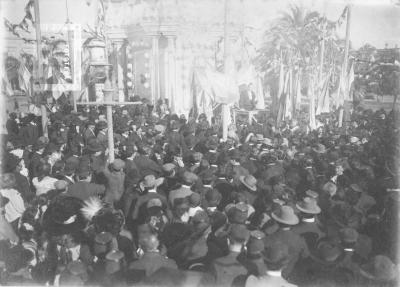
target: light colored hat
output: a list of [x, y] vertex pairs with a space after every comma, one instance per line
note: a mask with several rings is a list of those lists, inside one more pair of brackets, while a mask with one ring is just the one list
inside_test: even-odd
[[292, 208], [292, 207], [285, 205], [284, 205], [276, 211], [271, 213], [272, 218], [276, 220], [278, 222], [289, 225], [295, 225], [299, 223], [299, 219]]
[[316, 200], [309, 197], [305, 197], [303, 200], [297, 203], [296, 202], [296, 206], [301, 212], [309, 214], [319, 214], [321, 211], [320, 207], [317, 204]]
[[240, 176], [239, 179], [246, 187], [253, 191], [256, 191], [257, 189], [257, 185], [256, 187], [257, 181], [255, 177], [251, 175], [246, 175], [248, 176]]

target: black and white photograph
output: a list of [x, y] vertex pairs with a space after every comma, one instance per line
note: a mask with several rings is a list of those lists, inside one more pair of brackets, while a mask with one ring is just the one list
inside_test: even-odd
[[0, 0], [0, 253], [0, 285], [4, 286], [197, 287], [400, 287], [399, 235], [400, 168], [400, 0]]

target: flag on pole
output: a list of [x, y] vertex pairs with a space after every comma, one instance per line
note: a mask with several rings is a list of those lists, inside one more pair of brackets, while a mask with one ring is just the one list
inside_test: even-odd
[[300, 109], [301, 101], [301, 73], [300, 70], [297, 74], [296, 84], [295, 95], [294, 106], [293, 110]]
[[354, 81], [354, 61], [352, 61], [348, 74], [347, 79], [346, 100], [348, 101], [352, 101], [353, 99], [351, 92], [351, 87]]
[[309, 127], [311, 131], [316, 129], [317, 128], [315, 116], [315, 102], [314, 85], [314, 81], [311, 77], [308, 89], [309, 103]]
[[330, 111], [330, 106], [329, 89], [329, 85], [331, 77], [332, 69], [330, 69], [323, 82], [322, 88], [317, 90], [319, 90], [319, 95], [317, 98], [317, 103], [316, 115], [318, 115], [322, 113], [329, 113]]
[[281, 50], [280, 65], [279, 82], [278, 97], [278, 101], [281, 97], [284, 89], [284, 69], [282, 56], [282, 52]]
[[2, 88], [1, 86], [2, 93], [6, 94], [8, 96], [12, 96], [13, 94], [13, 90], [11, 84], [8, 80], [9, 79], [3, 78], [2, 81]]
[[20, 87], [27, 95], [31, 96], [30, 90], [31, 83], [30, 85], [31, 74], [28, 70], [23, 62], [21, 60], [20, 65], [18, 71], [18, 76]]
[[290, 69], [288, 73], [288, 74], [285, 85], [285, 93], [284, 91], [285, 97], [285, 108], [284, 119], [291, 119], [292, 117], [292, 99], [293, 91], [292, 84], [293, 80], [292, 73], [292, 69]]

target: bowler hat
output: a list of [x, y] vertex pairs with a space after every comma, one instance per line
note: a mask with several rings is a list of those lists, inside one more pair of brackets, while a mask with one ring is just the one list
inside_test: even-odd
[[93, 140], [89, 142], [87, 147], [88, 151], [93, 152], [98, 152], [103, 150], [103, 148], [101, 144], [95, 139], [93, 139]]
[[316, 200], [309, 197], [305, 197], [303, 200], [297, 203], [296, 202], [296, 206], [301, 212], [309, 214], [319, 214], [321, 211], [320, 207], [317, 204]]
[[271, 216], [272, 216], [273, 220], [274, 218], [277, 222], [282, 223], [288, 225], [295, 225], [299, 223], [299, 220], [297, 216], [294, 212], [292, 208], [292, 207], [284, 205], [285, 206], [281, 206], [277, 211], [272, 212]]
[[252, 255], [261, 253], [264, 249], [265, 248], [263, 239], [265, 236], [266, 235], [262, 232], [258, 230], [255, 230], [250, 232], [250, 238], [247, 245], [247, 250], [249, 254], [253, 254]]
[[246, 204], [242, 203], [237, 203], [239, 204], [234, 204], [230, 209], [227, 205], [226, 209], [227, 215], [230, 223], [244, 224], [246, 221], [248, 217], [248, 208]]
[[327, 239], [323, 238], [324, 239], [321, 239], [317, 245], [316, 256], [317, 257], [312, 257], [320, 263], [330, 263], [337, 262], [340, 258], [340, 257], [343, 253], [341, 248], [332, 240]]
[[274, 242], [274, 243], [270, 245], [265, 248], [263, 253], [264, 257], [264, 261], [269, 265], [280, 268], [288, 262], [289, 258], [289, 249], [287, 245], [281, 242]]
[[347, 243], [356, 243], [358, 239], [358, 233], [355, 229], [351, 228], [344, 228], [340, 230], [339, 234], [342, 241], [342, 242]]
[[107, 122], [103, 121], [99, 121], [97, 124], [97, 129], [99, 129], [99, 130], [107, 128]]
[[78, 176], [83, 178], [84, 177], [88, 177], [90, 174], [90, 169], [88, 165], [86, 164], [81, 164], [78, 168], [77, 172]]
[[247, 241], [249, 239], [250, 233], [246, 226], [242, 224], [232, 224], [229, 231], [228, 237], [232, 240], [243, 243]]
[[207, 202], [209, 207], [214, 207], [218, 205], [222, 197], [218, 190], [214, 189], [209, 189], [206, 193], [205, 198]]

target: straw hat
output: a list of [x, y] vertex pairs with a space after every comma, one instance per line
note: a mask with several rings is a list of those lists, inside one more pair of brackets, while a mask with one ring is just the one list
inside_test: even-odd
[[257, 181], [255, 177], [251, 175], [246, 175], [248, 176], [240, 176], [239, 179], [243, 184], [244, 185], [248, 188], [253, 191], [256, 191], [257, 189]]

